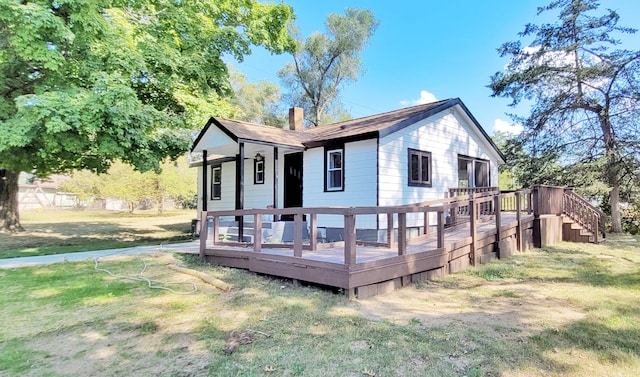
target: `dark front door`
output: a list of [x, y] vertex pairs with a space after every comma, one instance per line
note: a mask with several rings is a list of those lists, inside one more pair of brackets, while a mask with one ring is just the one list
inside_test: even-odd
[[294, 207], [302, 207], [303, 203], [302, 201], [303, 183], [303, 152], [298, 153], [286, 154], [284, 157], [284, 196], [283, 203], [285, 208]]

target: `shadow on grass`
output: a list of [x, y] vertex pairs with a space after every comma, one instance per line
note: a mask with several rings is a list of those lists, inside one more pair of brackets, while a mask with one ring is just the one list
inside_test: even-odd
[[[190, 223], [177, 223], [169, 222], [166, 224], [159, 224], [155, 226], [157, 229], [146, 227], [127, 226], [114, 221], [110, 222], [101, 221], [99, 222], [76, 222], [54, 223], [42, 223], [25, 225], [26, 234], [42, 234], [42, 237], [48, 238], [61, 237], [78, 237], [101, 238], [106, 236], [114, 238], [148, 235], [165, 231], [177, 231], [186, 233], [191, 231]], [[12, 236], [20, 237], [21, 233], [17, 233]]]
[[[573, 250], [569, 250], [560, 248], [551, 248], [547, 250], [550, 256], [555, 256], [556, 262], [554, 266], [559, 272], [561, 270], [570, 276], [566, 276], [550, 279], [559, 282], [576, 283], [602, 287], [612, 287], [636, 289], [640, 289], [640, 265], [630, 259], [611, 253], [613, 256], [604, 254], [599, 256], [589, 253], [584, 253], [580, 257], [574, 258], [565, 258], [564, 256], [576, 255]], [[615, 259], [623, 259], [628, 266], [626, 270], [617, 271], [613, 268], [615, 263], [619, 264]]]
[[0, 234], [0, 258], [8, 258], [58, 254], [62, 253], [130, 247], [136, 246], [157, 244], [168, 241], [187, 241], [192, 240], [190, 223], [172, 223], [160, 224], [144, 228], [132, 226], [128, 226], [114, 222], [68, 222], [66, 223], [53, 223], [29, 224], [25, 232], [13, 234]]
[[625, 362], [630, 357], [640, 358], [640, 328], [615, 328], [594, 320], [587, 319], [571, 323], [558, 329], [549, 329], [533, 336], [532, 338], [541, 351], [551, 351], [556, 352], [560, 349], [580, 349], [594, 353], [601, 359], [608, 363]]

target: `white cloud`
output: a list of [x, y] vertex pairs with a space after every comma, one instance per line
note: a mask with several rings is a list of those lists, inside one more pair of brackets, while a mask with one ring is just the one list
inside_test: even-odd
[[403, 106], [411, 106], [424, 104], [438, 101], [435, 95], [425, 90], [421, 90], [423, 91], [420, 91], [420, 96], [418, 99], [414, 100], [403, 100], [399, 102]]
[[499, 132], [508, 134], [512, 135], [516, 135], [520, 134], [523, 130], [523, 125], [516, 123], [510, 123], [507, 121], [500, 119], [495, 119], [493, 129], [494, 133]]

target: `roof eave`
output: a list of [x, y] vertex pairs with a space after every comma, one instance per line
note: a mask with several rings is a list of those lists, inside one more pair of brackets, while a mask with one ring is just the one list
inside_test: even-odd
[[371, 131], [359, 134], [326, 139], [313, 139], [302, 144], [307, 148], [313, 148], [338, 144], [367, 140], [372, 139], [376, 139], [380, 137], [380, 133], [376, 130], [377, 131]]

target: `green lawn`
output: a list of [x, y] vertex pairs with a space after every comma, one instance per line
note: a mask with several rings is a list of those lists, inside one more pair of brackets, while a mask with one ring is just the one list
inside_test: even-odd
[[[41, 267], [0, 270], [0, 315], [5, 325], [0, 327], [0, 375], [25, 376], [114, 375], [201, 376], [628, 376], [637, 376], [640, 365], [640, 237], [613, 236], [604, 245], [564, 244], [533, 251], [434, 281], [420, 283], [386, 295], [362, 300], [348, 300], [343, 295], [315, 287], [294, 287], [290, 281], [199, 263], [196, 259], [177, 257], [167, 254], [101, 260], [99, 266], [118, 274], [136, 276], [147, 263], [144, 275], [162, 282], [189, 281], [198, 283], [197, 293], [184, 295], [148, 288], [147, 283], [118, 279], [94, 270], [94, 262], [65, 263]], [[172, 262], [194, 268], [233, 285], [232, 291], [224, 293], [194, 278], [166, 268]], [[229, 355], [223, 352], [227, 339], [243, 335], [250, 340]], [[191, 285], [169, 285], [176, 290], [190, 291]]]
[[0, 233], [0, 258], [31, 256], [126, 247], [190, 240], [191, 220], [197, 215], [195, 210], [183, 210], [165, 211], [160, 217], [156, 210], [127, 213], [107, 211], [69, 211], [40, 210], [42, 211], [24, 211], [21, 215], [21, 222], [26, 231], [14, 234]]

